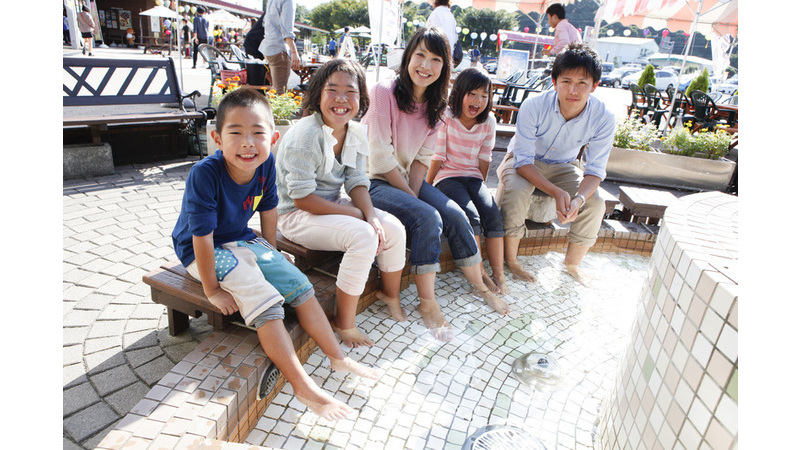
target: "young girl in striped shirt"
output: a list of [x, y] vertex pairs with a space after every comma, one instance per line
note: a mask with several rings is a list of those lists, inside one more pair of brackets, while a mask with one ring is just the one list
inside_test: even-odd
[[428, 183], [436, 187], [460, 206], [465, 212], [474, 231], [476, 241], [480, 249], [480, 234], [484, 236], [492, 274], [490, 278], [481, 264], [481, 271], [485, 284], [494, 291], [501, 294], [508, 293], [503, 268], [503, 241], [504, 231], [501, 213], [485, 183], [495, 142], [496, 121], [491, 112], [491, 80], [486, 72], [479, 68], [468, 68], [460, 73], [455, 81], [449, 97], [448, 108], [444, 115], [444, 123], [439, 130], [427, 178]]

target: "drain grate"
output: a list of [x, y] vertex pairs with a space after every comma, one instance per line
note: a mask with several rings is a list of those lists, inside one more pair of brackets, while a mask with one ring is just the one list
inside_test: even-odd
[[279, 378], [281, 374], [277, 367], [273, 364], [270, 364], [265, 371], [260, 383], [260, 387], [257, 394], [257, 400], [260, 400], [265, 397], [271, 392], [276, 385]]
[[541, 441], [534, 437], [524, 430], [510, 426], [489, 425], [479, 429], [471, 436], [467, 440], [462, 447], [462, 450], [546, 450]]

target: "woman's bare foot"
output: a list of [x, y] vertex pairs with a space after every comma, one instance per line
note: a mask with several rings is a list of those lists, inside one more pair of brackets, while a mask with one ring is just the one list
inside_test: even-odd
[[524, 270], [521, 265], [517, 262], [507, 262], [506, 264], [513, 277], [522, 281], [531, 282], [536, 282], [536, 277], [532, 274]]
[[428, 299], [420, 298], [420, 304], [418, 308], [423, 320], [425, 327], [429, 329], [436, 339], [445, 342], [449, 342], [453, 338], [451, 326], [445, 318], [438, 303], [435, 299]]
[[348, 329], [341, 329], [332, 324], [331, 325], [336, 334], [342, 339], [343, 343], [351, 348], [355, 348], [362, 345], [367, 346], [373, 346], [374, 342], [365, 334], [357, 328], [355, 327]]
[[591, 277], [577, 265], [565, 265], [565, 271], [581, 284], [585, 286], [589, 286], [593, 278]]
[[505, 276], [503, 273], [493, 273], [492, 280], [498, 288], [497, 294], [504, 295], [510, 293], [506, 283]]
[[483, 298], [486, 303], [493, 309], [500, 314], [505, 315], [510, 311], [509, 305], [504, 301], [498, 297], [488, 288], [484, 287], [484, 290], [480, 290], [480, 288], [476, 286], [473, 286], [472, 289], [473, 294]]
[[331, 365], [331, 369], [334, 371], [341, 371], [350, 373], [358, 376], [377, 380], [379, 377], [379, 373], [375, 370], [357, 362], [348, 357], [338, 360], [330, 357]]
[[333, 421], [345, 418], [353, 411], [348, 405], [334, 398], [315, 386], [302, 393], [295, 391], [295, 397], [313, 412], [324, 419]]
[[388, 306], [390, 314], [394, 319], [400, 322], [408, 321], [407, 315], [400, 302], [400, 297], [394, 298], [385, 295], [381, 290], [376, 293], [377, 298], [382, 301]]

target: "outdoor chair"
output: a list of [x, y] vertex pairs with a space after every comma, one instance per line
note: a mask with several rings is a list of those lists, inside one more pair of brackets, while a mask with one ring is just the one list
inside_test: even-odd
[[695, 117], [689, 110], [691, 105], [682, 91], [678, 90], [676, 95], [674, 87], [669, 87], [664, 91], [668, 99], [668, 102], [672, 102], [674, 93], [675, 97], [674, 103], [670, 103], [666, 105], [668, 112], [671, 108], [671, 115], [668, 124], [669, 128], [674, 128], [680, 119], [680, 126], [683, 126], [683, 123], [687, 121], [695, 122]]
[[649, 116], [649, 122], [653, 123], [657, 128], [660, 124], [661, 118], [669, 111], [661, 107], [662, 98], [660, 92], [654, 85], [647, 83], [642, 87], [646, 103]]
[[214, 85], [222, 79], [221, 70], [234, 70], [245, 69], [245, 64], [234, 61], [227, 60], [220, 50], [208, 44], [202, 44], [198, 47], [198, 51], [203, 59], [209, 67], [211, 76], [208, 105], [210, 106]]
[[237, 63], [241, 64], [243, 68], [244, 67], [246, 59], [244, 52], [236, 45], [231, 43], [230, 47], [231, 51], [235, 58]]
[[631, 83], [629, 86], [629, 90], [631, 91], [632, 101], [627, 110], [629, 118], [634, 112], [640, 119], [644, 120], [644, 118], [647, 114], [648, 108], [644, 93], [637, 83]]
[[726, 122], [716, 118], [718, 112], [714, 100], [707, 94], [696, 89], [689, 94], [694, 111], [694, 118], [692, 131], [696, 131], [702, 129], [707, 129], [712, 132], [719, 125]]

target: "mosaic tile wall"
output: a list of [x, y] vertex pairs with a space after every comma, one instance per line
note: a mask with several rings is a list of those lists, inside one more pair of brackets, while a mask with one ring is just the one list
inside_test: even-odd
[[637, 448], [729, 449], [738, 447], [738, 288], [737, 275], [738, 198], [717, 192], [688, 195], [667, 209], [651, 258], [648, 279], [642, 293], [628, 349], [622, 360], [614, 389], [603, 404], [596, 428], [595, 447], [603, 450]]

